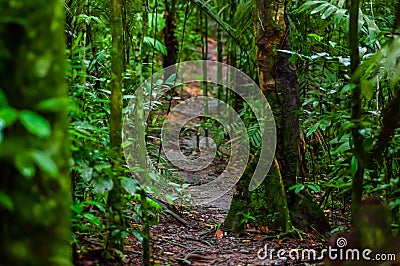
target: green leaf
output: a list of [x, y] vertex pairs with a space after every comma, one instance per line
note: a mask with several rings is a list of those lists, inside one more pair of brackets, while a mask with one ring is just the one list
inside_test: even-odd
[[42, 116], [34, 112], [26, 110], [22, 110], [20, 113], [19, 118], [20, 121], [27, 130], [28, 131], [32, 134], [38, 137], [43, 138], [48, 138], [51, 134], [51, 129], [49, 124], [47, 120]]
[[103, 212], [105, 211], [105, 209], [102, 203], [100, 202], [95, 201], [91, 200], [86, 200], [88, 201], [83, 202], [88, 205], [93, 205], [97, 207]]
[[24, 153], [20, 153], [16, 155], [14, 159], [14, 163], [16, 167], [19, 171], [25, 178], [30, 179], [35, 175], [35, 172], [36, 170], [33, 162], [30, 153], [26, 152]]
[[392, 209], [400, 205], [400, 199], [396, 199], [395, 201], [391, 201], [389, 204], [390, 208]]
[[341, 93], [346, 93], [348, 91], [353, 90], [356, 86], [356, 85], [352, 83], [348, 83], [350, 84], [347, 84], [342, 88]]
[[176, 83], [175, 77], [176, 79], [176, 73], [172, 73], [174, 74], [171, 74], [165, 82], [165, 84], [170, 85], [174, 85], [174, 83]]
[[159, 52], [164, 55], [168, 54], [167, 53], [165, 45], [160, 42], [161, 41], [155, 40], [155, 39], [151, 37], [145, 36], [144, 39], [144, 43], [145, 43], [156, 49]]
[[137, 239], [140, 243], [143, 243], [143, 237], [139, 231], [133, 231], [133, 234]]
[[350, 150], [350, 146], [348, 142], [346, 142], [342, 144], [337, 148], [332, 151], [332, 154], [336, 154], [344, 152]]
[[54, 98], [46, 99], [38, 103], [35, 108], [37, 110], [44, 111], [57, 112], [62, 111], [68, 108], [69, 104], [69, 102], [68, 98], [63, 98], [59, 97], [61, 98]]
[[295, 193], [299, 193], [300, 191], [304, 189], [305, 186], [302, 184], [298, 184], [300, 185], [297, 185], [295, 189]]
[[352, 156], [350, 168], [351, 172], [351, 175], [354, 177], [358, 169], [358, 162], [355, 156]]
[[342, 19], [345, 15], [347, 10], [345, 9], [338, 9], [336, 12], [334, 19], [334, 25], [338, 25]]
[[131, 178], [123, 177], [121, 180], [121, 184], [124, 189], [129, 193], [133, 195], [136, 193], [137, 189], [137, 184], [136, 180]]
[[292, 186], [289, 188], [289, 192], [291, 190], [295, 190], [295, 193], [297, 193], [304, 189], [306, 187], [302, 184], [297, 184]]
[[335, 82], [337, 78], [336, 79], [336, 75], [332, 73], [329, 69], [325, 68], [324, 70], [324, 74], [328, 81], [331, 83]]
[[7, 194], [0, 192], [0, 206], [1, 206], [8, 210], [12, 211], [14, 209], [14, 205], [11, 199]]
[[48, 174], [51, 178], [56, 178], [58, 174], [58, 169], [55, 163], [51, 157], [47, 154], [39, 150], [35, 150], [31, 153], [34, 161], [38, 167], [39, 169]]
[[329, 17], [333, 12], [337, 10], [337, 7], [333, 6], [330, 6], [323, 14], [321, 17], [321, 19], [325, 19]]
[[99, 224], [100, 226], [100, 222], [99, 218], [90, 213], [84, 213], [83, 216], [93, 224], [98, 226]]
[[79, 169], [79, 171], [84, 181], [88, 183], [92, 179], [93, 175], [93, 168], [88, 166], [86, 167], [82, 167], [84, 168]]
[[7, 107], [0, 107], [0, 120], [4, 121], [4, 124], [6, 127], [11, 125], [17, 120], [18, 116], [18, 111], [11, 107], [5, 106]]
[[318, 41], [321, 42], [323, 39], [323, 37], [316, 34], [308, 34], [308, 37], [313, 38]]
[[316, 132], [317, 127], [318, 129], [319, 123], [317, 123], [312, 127], [310, 128], [306, 135], [306, 137], [309, 137], [315, 130]]
[[321, 189], [318, 185], [314, 184], [309, 184], [307, 185], [308, 187], [309, 188], [313, 191], [316, 192], [321, 192]]
[[94, 190], [96, 193], [103, 194], [111, 190], [113, 186], [113, 182], [111, 179], [99, 177], [98, 178], [94, 178], [91, 182], [94, 188]]
[[313, 10], [312, 10], [310, 14], [315, 14], [320, 12], [326, 8], [330, 6], [329, 3], [326, 3], [322, 4]]
[[298, 8], [298, 9], [293, 12], [294, 14], [302, 12], [308, 9], [313, 5], [319, 4], [322, 3], [327, 3], [324, 1], [307, 1], [302, 5]]
[[362, 79], [364, 80], [361, 80], [361, 91], [362, 95], [363, 95], [369, 100], [371, 100], [373, 96], [373, 87], [372, 82], [366, 79]]

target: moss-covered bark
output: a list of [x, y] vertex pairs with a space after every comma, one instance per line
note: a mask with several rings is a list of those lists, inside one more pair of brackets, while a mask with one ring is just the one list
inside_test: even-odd
[[[244, 174], [237, 185], [228, 215], [224, 222], [224, 227], [234, 231], [240, 231], [244, 229], [247, 223], [254, 225], [268, 226], [269, 228], [284, 231], [291, 229], [291, 224], [283, 185], [279, 170], [276, 164], [273, 165], [268, 175], [261, 185], [251, 192], [248, 189], [251, 178], [253, 174], [256, 162], [252, 161], [247, 168]], [[245, 215], [253, 217], [246, 220]]]
[[[108, 196], [108, 204], [110, 208], [109, 223], [109, 235], [107, 241], [107, 251], [112, 252], [116, 250], [123, 251], [124, 247], [124, 239], [122, 234], [125, 229], [125, 223], [122, 211], [123, 205], [122, 188], [119, 178], [122, 174], [122, 149], [121, 145], [122, 141], [122, 72], [123, 68], [122, 47], [122, 5], [121, 0], [113, 0], [111, 3], [111, 26], [112, 38], [111, 61], [111, 89], [110, 112], [110, 154], [112, 165], [112, 173], [113, 187]], [[115, 252], [112, 256], [121, 262], [121, 258]]]
[[[239, 213], [248, 213], [257, 219], [252, 223], [266, 225], [275, 229], [280, 229], [284, 231], [290, 229], [292, 221], [294, 226], [301, 228], [311, 227], [326, 231], [329, 226], [322, 211], [313, 199], [307, 195], [298, 195], [287, 189], [295, 184], [298, 171], [299, 120], [294, 112], [300, 108], [299, 101], [297, 76], [293, 63], [289, 62], [290, 55], [278, 51], [281, 50], [290, 50], [289, 31], [286, 10], [287, 1], [255, 0], [255, 13], [254, 17], [255, 35], [255, 42], [257, 46], [257, 62], [260, 86], [272, 109], [276, 124], [277, 140], [275, 161], [267, 177], [258, 189], [251, 193], [246, 190], [246, 181], [249, 174], [245, 174], [238, 186], [232, 202], [231, 209], [225, 222], [228, 228], [238, 229], [237, 224], [241, 217], [235, 217]], [[250, 167], [247, 171], [252, 171]]]
[[[0, 121], [11, 117], [3, 114], [7, 105], [15, 110], [19, 117], [12, 125], [0, 129], [4, 134], [4, 139], [0, 141], [0, 199], [0, 259], [2, 265], [71, 265], [70, 243], [71, 239], [70, 224], [70, 202], [68, 166], [67, 106], [60, 104], [67, 102], [64, 85], [65, 71], [65, 51], [63, 2], [40, 0], [33, 1], [0, 1], [0, 92], [3, 91], [7, 102], [0, 95]], [[29, 132], [21, 122], [22, 110], [34, 111], [36, 115], [25, 116], [25, 123], [34, 123]], [[34, 122], [42, 119], [37, 114], [46, 119], [52, 131], [46, 133], [47, 123], [42, 124], [43, 129]]]

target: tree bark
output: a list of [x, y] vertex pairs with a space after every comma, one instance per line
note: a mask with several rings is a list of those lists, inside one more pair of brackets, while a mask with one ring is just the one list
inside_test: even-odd
[[[122, 171], [122, 149], [121, 145], [122, 141], [122, 72], [123, 68], [122, 45], [122, 7], [121, 0], [112, 0], [111, 5], [111, 30], [112, 38], [111, 61], [111, 88], [110, 111], [110, 154], [112, 166], [112, 175], [113, 187], [108, 196], [108, 204], [110, 208], [109, 225], [109, 233], [107, 241], [107, 252], [118, 250], [123, 252], [124, 246], [124, 240], [121, 234], [125, 229], [125, 222], [122, 212], [123, 204], [122, 189], [119, 177]], [[121, 258], [116, 254], [112, 254], [114, 258], [121, 262]]]
[[[68, 102], [64, 85], [65, 75], [65, 47], [63, 3], [59, 1], [36, 0], [38, 1], [0, 1], [0, 85], [0, 125], [0, 135], [4, 134], [4, 139], [0, 140], [0, 165], [1, 169], [0, 188], [0, 244], [0, 256], [2, 265], [71, 265], [71, 248], [70, 213], [71, 195], [68, 188], [70, 180], [68, 172], [69, 166], [67, 126], [67, 106], [62, 104]], [[18, 117], [4, 126], [4, 122], [12, 117], [4, 114], [4, 110], [11, 110]]]
[[175, 35], [176, 25], [176, 0], [165, 0], [165, 21], [166, 25], [164, 29], [163, 28], [165, 46], [166, 46], [167, 53], [164, 57], [164, 65], [163, 63], [164, 68], [175, 64], [177, 60], [178, 48], [178, 41]]
[[[299, 101], [297, 77], [294, 64], [289, 61], [290, 55], [279, 51], [291, 49], [289, 38], [289, 24], [287, 19], [286, 8], [287, 2], [282, 2], [271, 0], [255, 0], [256, 9], [254, 18], [255, 34], [255, 42], [257, 46], [257, 62], [260, 86], [272, 109], [276, 124], [277, 139], [276, 156], [275, 162], [263, 184], [252, 193], [248, 192], [246, 187], [240, 181], [232, 202], [231, 209], [225, 222], [229, 228], [238, 228], [231, 225], [238, 224], [238, 218], [233, 217], [239, 212], [248, 212], [256, 218], [255, 223], [261, 223], [275, 229], [280, 229], [284, 231], [291, 229], [291, 224], [300, 229], [314, 228], [321, 232], [327, 231], [329, 227], [322, 211], [310, 195], [297, 195], [288, 189], [295, 184], [298, 171], [298, 148], [300, 136], [299, 131], [299, 123], [295, 111], [300, 108]], [[245, 173], [244, 180], [248, 179]]]
[[[352, 96], [352, 119], [355, 123], [355, 125], [352, 129], [352, 138], [354, 147], [353, 149], [353, 153], [357, 161], [358, 167], [352, 181], [352, 195], [351, 212], [353, 217], [360, 204], [362, 199], [363, 187], [364, 165], [364, 156], [363, 137], [359, 132], [360, 126], [358, 122], [361, 116], [361, 87], [359, 83], [359, 78], [353, 76], [350, 82], [355, 84], [357, 86], [353, 89]], [[359, 54], [358, 26], [359, 6], [359, 0], [352, 0], [350, 4], [349, 41], [351, 68], [351, 74], [355, 73], [360, 63]]]

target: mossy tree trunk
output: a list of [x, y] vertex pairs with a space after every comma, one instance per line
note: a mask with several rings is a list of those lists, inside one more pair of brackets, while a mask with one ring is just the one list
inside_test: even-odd
[[228, 215], [224, 222], [224, 227], [230, 230], [238, 232], [243, 230], [247, 224], [267, 226], [271, 229], [283, 231], [287, 231], [291, 229], [291, 223], [282, 181], [279, 170], [276, 166], [276, 164], [272, 166], [268, 175], [264, 181], [255, 190], [251, 192], [248, 190], [250, 179], [253, 175], [256, 162], [252, 161], [248, 166], [236, 187]]
[[111, 30], [112, 38], [111, 61], [111, 88], [110, 111], [110, 155], [112, 166], [112, 175], [113, 187], [108, 196], [108, 205], [110, 209], [109, 220], [109, 233], [107, 241], [107, 252], [111, 252], [114, 258], [121, 262], [121, 257], [113, 252], [117, 250], [122, 252], [124, 248], [124, 239], [123, 235], [125, 230], [125, 220], [122, 213], [123, 204], [122, 189], [120, 179], [119, 179], [122, 174], [122, 169], [123, 165], [122, 160], [122, 149], [121, 145], [122, 141], [122, 72], [123, 68], [122, 45], [122, 7], [121, 0], [111, 0]]
[[64, 85], [65, 75], [65, 51], [63, 2], [42, 0], [26, 1], [0, 1], [0, 125], [0, 161], [1, 174], [0, 183], [0, 259], [2, 265], [71, 265], [71, 248], [70, 213], [71, 195], [68, 188], [70, 180], [68, 172], [69, 166], [67, 126], [67, 106], [68, 102]]
[[299, 123], [295, 111], [299, 109], [299, 101], [297, 75], [293, 63], [289, 62], [290, 55], [278, 51], [281, 50], [290, 50], [289, 31], [286, 10], [287, 2], [268, 0], [256, 0], [254, 20], [255, 32], [255, 42], [257, 46], [257, 62], [260, 86], [270, 105], [274, 114], [277, 136], [276, 158], [267, 177], [258, 189], [250, 193], [245, 185], [252, 173], [251, 165], [239, 183], [231, 205], [231, 209], [226, 220], [225, 224], [232, 229], [238, 229], [241, 217], [237, 213], [248, 213], [255, 218], [254, 224], [266, 225], [271, 228], [286, 231], [290, 229], [292, 224], [297, 227], [304, 228], [310, 226], [324, 232], [329, 227], [321, 210], [313, 199], [307, 195], [297, 195], [288, 189], [296, 183], [296, 177], [298, 173], [298, 148], [300, 136], [299, 131]]

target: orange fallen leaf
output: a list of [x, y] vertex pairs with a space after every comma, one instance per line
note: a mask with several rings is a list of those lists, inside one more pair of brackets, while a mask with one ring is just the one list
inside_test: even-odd
[[216, 237], [219, 239], [223, 238], [224, 234], [225, 233], [221, 230], [219, 228], [216, 232]]
[[268, 226], [259, 226], [259, 230], [263, 232], [267, 233], [269, 229]]

